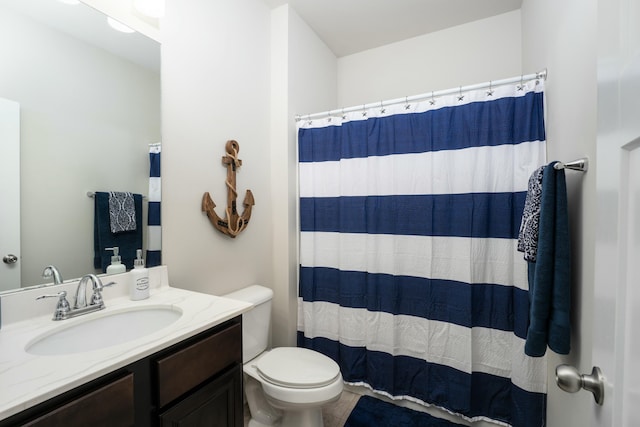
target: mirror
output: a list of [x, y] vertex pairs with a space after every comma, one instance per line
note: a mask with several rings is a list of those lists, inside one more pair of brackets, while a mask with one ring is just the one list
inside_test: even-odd
[[[20, 261], [21, 283], [0, 283], [1, 290], [52, 282], [42, 278], [42, 271], [49, 264], [57, 265], [65, 281], [89, 273], [102, 273], [93, 268], [93, 232], [94, 202], [86, 192], [105, 191], [126, 191], [146, 195], [149, 183], [149, 144], [160, 141], [160, 44], [138, 33], [120, 33], [109, 27], [103, 14], [84, 4], [68, 5], [56, 0], [0, 0], [0, 97], [20, 103]], [[146, 244], [146, 224], [143, 228], [143, 244]], [[146, 202], [142, 219], [146, 223]]]

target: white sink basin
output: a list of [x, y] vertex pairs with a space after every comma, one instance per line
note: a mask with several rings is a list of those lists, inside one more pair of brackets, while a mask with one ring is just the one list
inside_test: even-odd
[[182, 311], [178, 308], [169, 305], [124, 309], [116, 311], [87, 314], [73, 319], [75, 323], [65, 324], [68, 320], [63, 320], [58, 328], [41, 336], [36, 338], [26, 345], [25, 352], [36, 355], [62, 355], [90, 351], [104, 348], [134, 340], [161, 330], [178, 320], [182, 315]]

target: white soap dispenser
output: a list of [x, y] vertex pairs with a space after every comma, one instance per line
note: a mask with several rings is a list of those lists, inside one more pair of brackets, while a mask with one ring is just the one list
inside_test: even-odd
[[131, 278], [130, 287], [130, 300], [141, 300], [149, 297], [149, 277], [148, 270], [145, 266], [144, 258], [142, 260], [142, 250], [138, 249], [136, 252], [136, 258], [134, 261], [134, 267], [130, 273]]
[[119, 254], [119, 247], [115, 247], [111, 248], [105, 248], [105, 250], [109, 250], [113, 251], [113, 255], [111, 258], [111, 263], [106, 269], [106, 274], [113, 274], [122, 273], [126, 272], [126, 266], [121, 263], [121, 258]]

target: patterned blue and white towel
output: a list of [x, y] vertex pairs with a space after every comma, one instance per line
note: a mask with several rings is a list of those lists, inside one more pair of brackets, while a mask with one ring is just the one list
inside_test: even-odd
[[128, 231], [135, 231], [137, 228], [135, 207], [133, 194], [129, 192], [109, 192], [109, 199], [110, 228], [112, 233], [118, 233]]
[[528, 187], [521, 224], [519, 232], [517, 250], [524, 253], [524, 259], [531, 262], [535, 262], [537, 257], [539, 227], [540, 209], [542, 194], [542, 182], [544, 165], [534, 171], [530, 177], [528, 183]]

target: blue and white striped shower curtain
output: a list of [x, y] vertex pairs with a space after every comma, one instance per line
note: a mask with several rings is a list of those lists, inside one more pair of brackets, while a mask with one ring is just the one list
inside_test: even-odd
[[149, 144], [150, 177], [149, 182], [148, 207], [147, 247], [146, 263], [147, 267], [159, 266], [161, 263], [161, 144], [159, 143]]
[[546, 402], [546, 358], [530, 358], [524, 354], [529, 308], [526, 262], [515, 248], [530, 174], [546, 160], [542, 80], [481, 90], [346, 114], [340, 117], [298, 121], [300, 212], [300, 251], [298, 344], [325, 353], [339, 363], [345, 382], [364, 386], [395, 399], [405, 399], [446, 409], [471, 421], [492, 420], [504, 425], [539, 427], [545, 424]]

